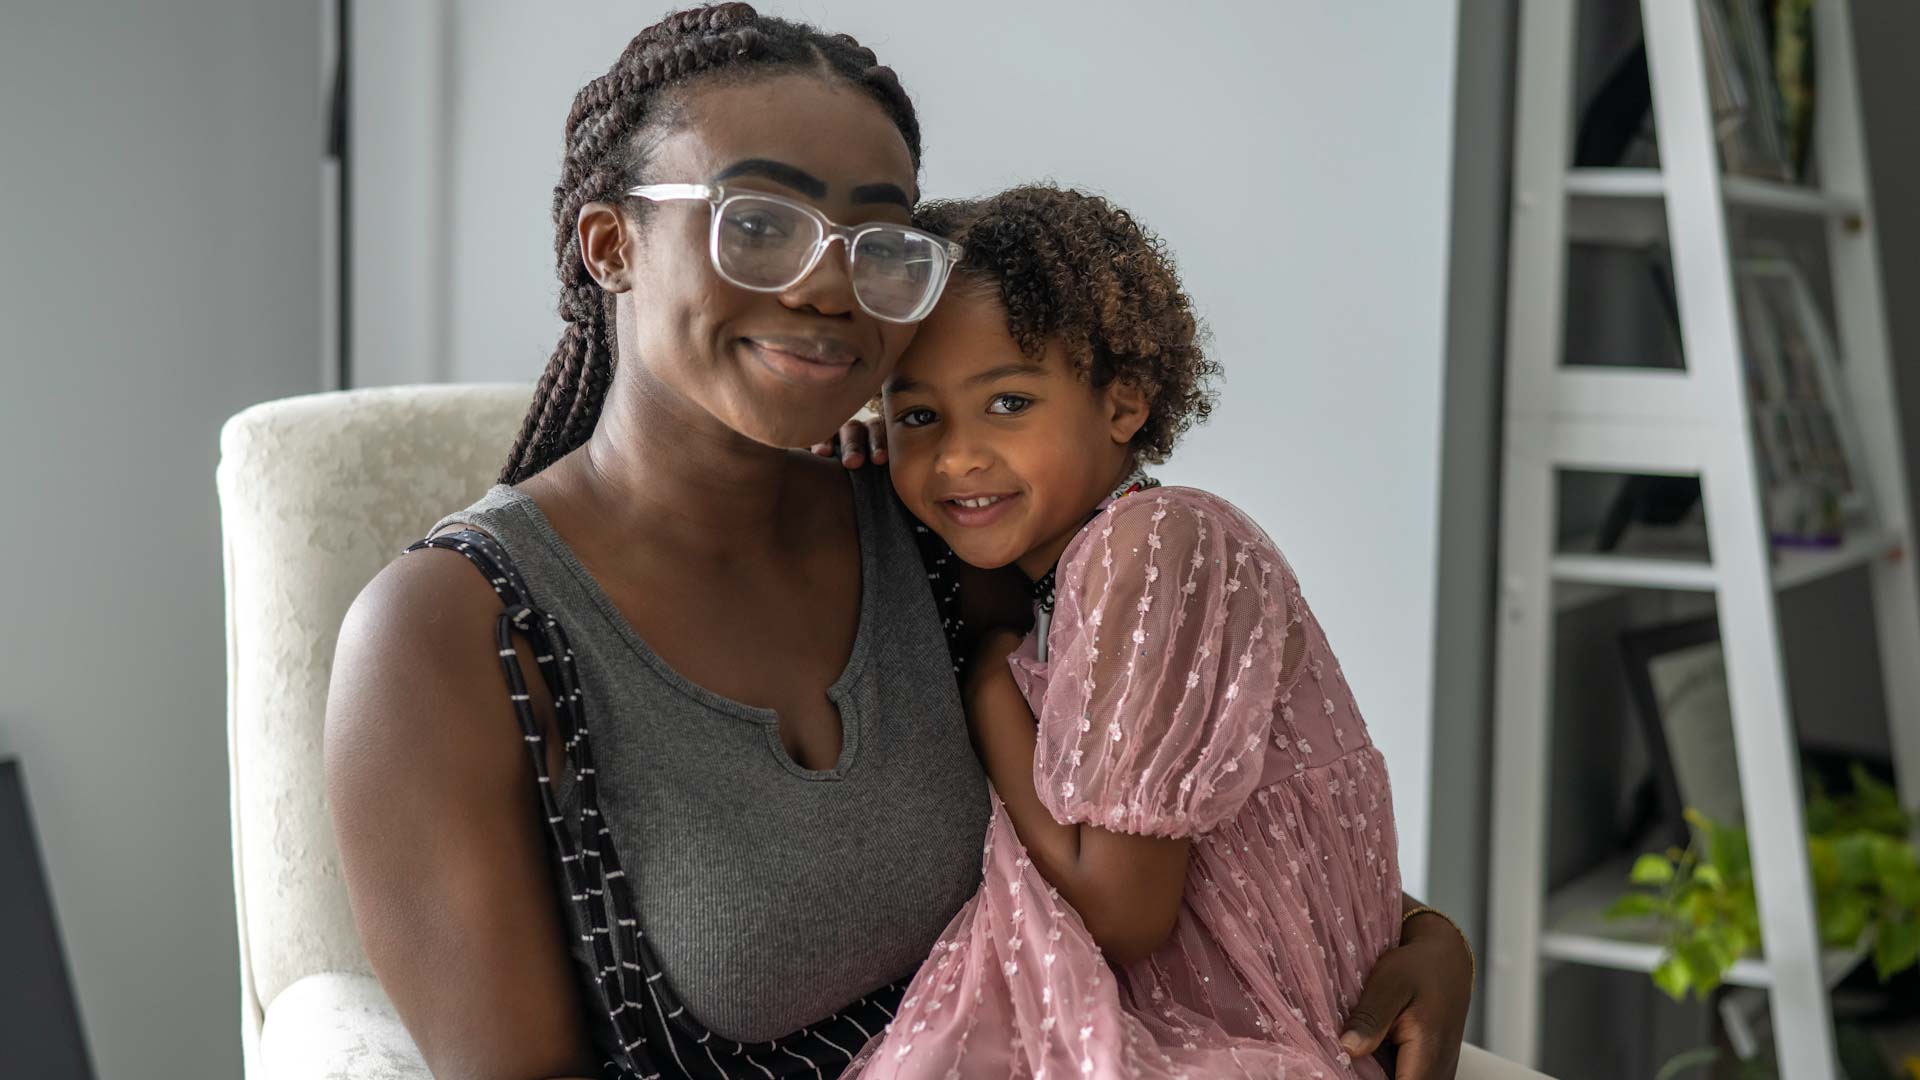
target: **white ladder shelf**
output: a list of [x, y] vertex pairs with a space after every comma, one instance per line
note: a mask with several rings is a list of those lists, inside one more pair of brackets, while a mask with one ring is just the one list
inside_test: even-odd
[[[1871, 568], [1876, 627], [1902, 803], [1920, 806], [1920, 580], [1907, 557], [1910, 505], [1894, 398], [1848, 10], [1845, 0], [1814, 4], [1817, 86], [1814, 136], [1821, 190], [1721, 174], [1712, 128], [1701, 30], [1695, 0], [1641, 0], [1660, 169], [1570, 169], [1576, 0], [1529, 0], [1521, 5], [1507, 330], [1491, 888], [1490, 1047], [1525, 1064], [1537, 1062], [1543, 965], [1560, 961], [1650, 972], [1660, 947], [1597, 916], [1625, 887], [1625, 864], [1605, 868], [1549, 898], [1545, 882], [1547, 781], [1556, 586], [1710, 591], [1716, 600], [1766, 955], [1737, 963], [1727, 981], [1769, 993], [1780, 1075], [1803, 1080], [1838, 1076], [1827, 989], [1859, 955], [1821, 953], [1806, 856], [1800, 777], [1783, 669], [1776, 592], [1864, 565]], [[1833, 551], [1772, 557], [1751, 438], [1728, 223], [1756, 213], [1825, 219], [1844, 372], [1867, 460], [1856, 463], [1872, 496], [1875, 526]], [[1664, 239], [1671, 249], [1686, 371], [1568, 367], [1561, 360], [1567, 243], [1591, 237], [1632, 244]], [[1555, 551], [1556, 488], [1560, 469], [1699, 477], [1706, 511], [1710, 562]]]

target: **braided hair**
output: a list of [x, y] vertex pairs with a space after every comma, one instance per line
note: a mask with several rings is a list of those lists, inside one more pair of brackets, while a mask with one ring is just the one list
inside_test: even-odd
[[671, 91], [698, 79], [741, 79], [783, 71], [810, 71], [860, 88], [880, 105], [904, 137], [916, 171], [921, 157], [920, 131], [914, 108], [895, 73], [849, 35], [829, 35], [811, 26], [760, 14], [747, 3], [717, 3], [674, 13], [636, 35], [607, 73], [586, 84], [577, 94], [566, 121], [563, 160], [551, 203], [560, 287], [559, 313], [566, 326], [537, 385], [531, 405], [498, 482], [511, 485], [532, 476], [584, 443], [597, 425], [618, 357], [609, 297], [585, 269], [575, 226], [581, 209], [588, 202], [618, 200], [646, 169], [648, 140], [640, 137], [669, 118]]

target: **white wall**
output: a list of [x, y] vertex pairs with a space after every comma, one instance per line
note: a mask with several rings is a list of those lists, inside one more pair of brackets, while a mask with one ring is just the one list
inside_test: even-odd
[[[1437, 565], [1437, 508], [1457, 5], [986, 1], [969, 4], [810, 0], [762, 6], [856, 35], [898, 71], [920, 107], [926, 139], [925, 191], [934, 197], [978, 193], [1039, 176], [1101, 190], [1132, 210], [1171, 242], [1228, 370], [1222, 407], [1162, 475], [1222, 490], [1261, 519], [1295, 563], [1391, 765], [1409, 888], [1424, 887]], [[534, 379], [558, 334], [549, 205], [564, 117], [576, 88], [605, 69], [633, 33], [665, 7], [595, 0], [555, 10], [511, 0], [464, 0], [439, 11], [453, 48], [446, 58], [448, 141], [418, 154], [447, 153], [445, 221], [358, 241], [360, 266], [409, 265], [432, 235], [446, 235], [448, 371], [454, 380]], [[436, 78], [433, 55], [422, 47], [413, 77], [424, 86]], [[380, 105], [362, 96], [357, 121], [364, 139]]]
[[213, 476], [219, 422], [248, 403], [318, 388], [320, 365], [320, 5], [261, 5], [248, 0], [172, 0], [166, 5], [67, 0], [7, 6], [0, 18], [0, 405], [0, 451], [9, 487], [0, 505], [0, 561], [6, 613], [0, 635], [0, 755], [20, 755], [97, 1075], [115, 1080], [221, 1080], [240, 1076], [239, 999], [228, 832], [224, 723], [223, 591]]
[[448, 60], [451, 48], [448, 0], [406, 0], [400, 3], [357, 3], [351, 11], [351, 213], [355, 256], [351, 282], [351, 350], [349, 383], [359, 387], [448, 381], [448, 297], [453, 281], [445, 271], [447, 232], [452, 226], [447, 174], [449, 141]]

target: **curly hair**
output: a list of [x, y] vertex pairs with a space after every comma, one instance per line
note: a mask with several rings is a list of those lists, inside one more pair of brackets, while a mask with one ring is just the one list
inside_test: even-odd
[[880, 106], [904, 137], [916, 171], [921, 159], [920, 130], [914, 107], [894, 72], [850, 36], [828, 34], [811, 26], [759, 14], [747, 3], [718, 3], [676, 12], [636, 35], [610, 69], [578, 91], [566, 121], [561, 172], [553, 191], [552, 211], [563, 333], [545, 369], [499, 482], [513, 485], [537, 473], [588, 440], [601, 413], [617, 359], [610, 299], [583, 266], [576, 229], [579, 212], [589, 202], [619, 200], [626, 189], [641, 181], [654, 140], [646, 137], [676, 122], [682, 112], [675, 94], [696, 80], [738, 80], [787, 72], [807, 72], [860, 89]]
[[996, 291], [1006, 313], [1011, 334], [1029, 360], [1040, 360], [1050, 341], [1061, 344], [1077, 372], [1100, 388], [1119, 378], [1137, 386], [1148, 400], [1148, 419], [1132, 441], [1133, 458], [1142, 465], [1163, 462], [1181, 434], [1210, 415], [1214, 400], [1209, 385], [1221, 368], [1205, 351], [1206, 337], [1164, 242], [1123, 210], [1098, 196], [1046, 184], [1016, 187], [983, 199], [935, 202], [924, 205], [915, 216], [919, 226], [961, 242], [966, 251], [954, 273], [962, 285]]

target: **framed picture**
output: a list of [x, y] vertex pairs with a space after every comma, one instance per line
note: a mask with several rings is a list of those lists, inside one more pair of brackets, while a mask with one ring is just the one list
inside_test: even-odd
[[1731, 705], [1717, 620], [1710, 618], [1623, 633], [1620, 641], [1633, 703], [1647, 747], [1661, 806], [1659, 839], [1684, 848], [1692, 837], [1681, 811], [1692, 807], [1720, 822], [1744, 826], [1744, 810], [1735, 751]]
[[1738, 260], [1735, 268], [1756, 456], [1766, 498], [1770, 532], [1777, 545], [1838, 544], [1848, 526], [1868, 520], [1872, 507], [1857, 465], [1863, 460], [1862, 445], [1834, 341], [1808, 283], [1797, 265], [1781, 256]]

